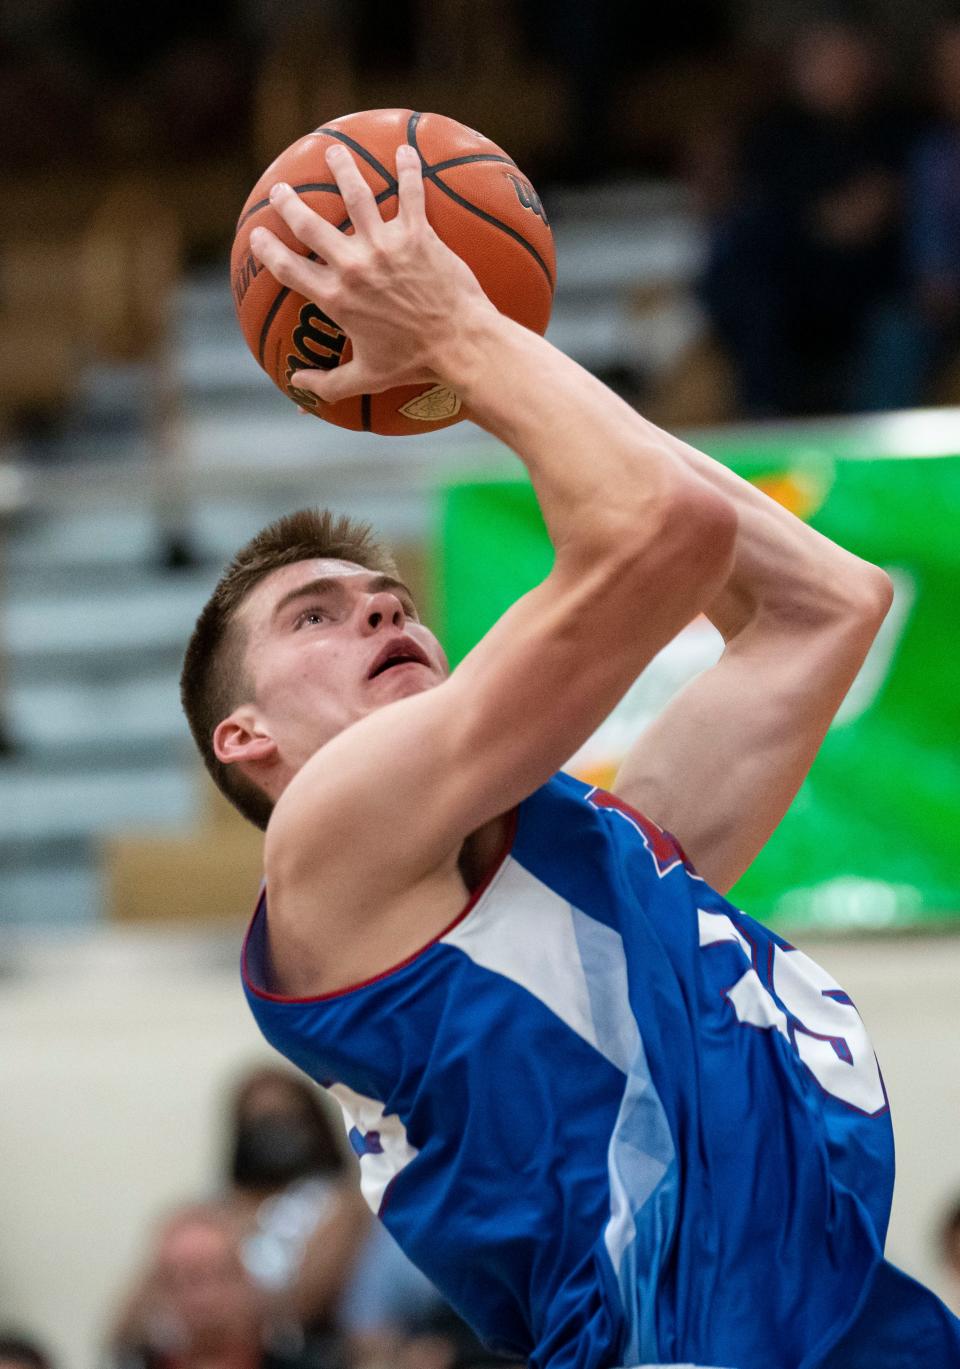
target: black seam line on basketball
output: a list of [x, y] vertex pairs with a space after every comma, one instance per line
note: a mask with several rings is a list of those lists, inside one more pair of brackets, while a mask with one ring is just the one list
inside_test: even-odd
[[371, 396], [368, 392], [361, 395], [361, 421], [363, 430], [369, 432], [371, 429]]
[[417, 142], [417, 130], [422, 114], [414, 110], [409, 118], [407, 128], [407, 141], [420, 155], [424, 175], [431, 177], [436, 173], [454, 167], [474, 163], [490, 162], [508, 165], [519, 171], [512, 159], [506, 155], [496, 154], [469, 154], [431, 165], [425, 160]]
[[[394, 195], [398, 193], [397, 185], [391, 188], [389, 187], [382, 191], [375, 197], [375, 202], [378, 206], [383, 203]], [[336, 225], [338, 231], [345, 232], [348, 228], [352, 226], [352, 221], [349, 216]]]
[[[296, 193], [317, 192], [327, 192], [339, 195], [339, 187], [334, 183], [306, 183], [291, 186]], [[251, 217], [270, 204], [269, 197], [258, 202], [243, 214], [236, 226], [236, 232]]]
[[267, 339], [271, 325], [283, 301], [290, 292], [289, 287], [283, 286], [278, 292], [267, 313], [262, 326], [258, 347], [258, 361], [263, 367], [265, 348]]
[[473, 154], [450, 159], [443, 162], [430, 165], [424, 164], [424, 172], [428, 175], [463, 165], [477, 163], [497, 163], [509, 166], [519, 171], [512, 159], [505, 155], [485, 154]]
[[[423, 164], [423, 175], [447, 195], [462, 207], [499, 229], [515, 240], [527, 250], [544, 272], [552, 293], [556, 288], [548, 266], [534, 246], [515, 230], [471, 203], [445, 184], [436, 173], [438, 168]], [[423, 158], [417, 143], [417, 130], [421, 116], [420, 112], [413, 111], [409, 119], [407, 127], [407, 141]]]
[[[258, 360], [262, 367], [264, 363], [265, 348], [271, 325], [283, 301], [290, 292], [290, 287], [281, 287], [269, 309], [263, 323], [258, 344]], [[380, 204], [396, 193], [396, 186], [381, 191], [376, 198], [376, 203]], [[352, 225], [349, 217], [337, 225], [338, 231], [344, 231]], [[313, 261], [317, 260], [317, 253], [312, 252], [307, 254], [307, 259]]]
[[535, 247], [517, 231], [467, 200], [449, 187], [437, 175], [424, 171], [428, 179], [459, 205], [502, 231], [524, 247], [542, 269], [553, 293], [555, 285], [548, 266]]
[[321, 126], [316, 132], [325, 134], [348, 146], [385, 180], [390, 190], [397, 191], [397, 179], [365, 148], [347, 134]]
[[[334, 183], [304, 183], [292, 186], [293, 191], [298, 194], [322, 192], [340, 195], [339, 187]], [[260, 201], [249, 209], [237, 223], [236, 230], [237, 232], [248, 219], [270, 204], [269, 197]], [[377, 194], [376, 201], [379, 205], [395, 191], [389, 187]]]

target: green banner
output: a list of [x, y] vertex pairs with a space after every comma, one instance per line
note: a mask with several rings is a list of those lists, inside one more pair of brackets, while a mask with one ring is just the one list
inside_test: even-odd
[[[782, 927], [884, 928], [948, 922], [960, 916], [960, 456], [866, 458], [864, 447], [844, 430], [833, 442], [793, 435], [742, 440], [700, 439], [699, 444], [827, 535], [889, 571], [895, 586], [894, 607], [824, 743], [819, 758], [781, 826], [731, 896], [742, 908]], [[460, 659], [514, 600], [547, 574], [553, 555], [532, 490], [523, 480], [455, 482], [443, 490], [438, 564], [442, 635], [453, 663]], [[570, 769], [596, 784], [610, 785], [627, 747], [678, 688], [716, 660], [723, 643], [702, 618], [657, 657], [597, 735], [572, 760]]]

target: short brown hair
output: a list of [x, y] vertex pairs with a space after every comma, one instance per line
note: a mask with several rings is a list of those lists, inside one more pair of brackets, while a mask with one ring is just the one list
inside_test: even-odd
[[274, 802], [235, 767], [223, 764], [215, 755], [212, 736], [218, 724], [238, 705], [252, 686], [244, 670], [244, 639], [236, 626], [236, 615], [243, 601], [257, 583], [277, 569], [303, 560], [332, 559], [348, 561], [382, 574], [397, 575], [395, 562], [367, 524], [321, 509], [305, 509], [283, 516], [263, 529], [240, 550], [223, 573], [199, 617], [186, 650], [180, 683], [182, 706], [207, 769], [219, 789], [242, 814], [260, 828], [265, 830]]

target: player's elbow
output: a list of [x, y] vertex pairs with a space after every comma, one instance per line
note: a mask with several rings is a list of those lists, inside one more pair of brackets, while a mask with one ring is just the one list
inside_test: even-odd
[[681, 473], [662, 482], [655, 494], [648, 499], [642, 519], [634, 521], [630, 535], [622, 537], [618, 573], [639, 594], [649, 597], [652, 585], [659, 585], [665, 596], [687, 620], [703, 610], [718, 594], [730, 573], [737, 533], [737, 515], [732, 503], [694, 476]]
[[732, 566], [738, 526], [737, 510], [730, 501], [695, 476], [685, 476], [677, 480], [669, 492], [661, 512], [658, 546], [667, 563], [668, 573], [682, 576], [701, 596], [703, 603], [709, 602], [726, 582]]
[[858, 660], [865, 656], [877, 635], [893, 601], [894, 589], [890, 576], [880, 568], [862, 561], [846, 589], [843, 628], [844, 639], [855, 653]]
[[842, 639], [865, 650], [877, 634], [893, 602], [894, 589], [890, 576], [880, 568], [850, 555], [843, 571], [825, 591], [820, 600], [819, 620], [815, 618], [810, 625], [813, 629], [833, 635], [839, 633]]
[[878, 628], [886, 616], [893, 602], [894, 588], [891, 578], [883, 569], [870, 563], [862, 562], [857, 568], [857, 574], [851, 578], [847, 593], [850, 613], [869, 627]]
[[698, 478], [683, 471], [662, 470], [656, 483], [650, 482], [632, 498], [623, 498], [617, 507], [608, 511], [601, 533], [602, 559], [611, 565], [617, 575], [636, 580], [648, 589], [652, 576], [669, 577], [672, 584], [678, 576], [688, 583], [702, 582], [711, 593], [729, 574], [737, 531], [737, 515], [732, 503]]
[[849, 671], [858, 670], [869, 651], [893, 602], [894, 588], [889, 575], [878, 567], [851, 557], [846, 569], [847, 573], [823, 595], [818, 614], [810, 612], [790, 627], [795, 636], [802, 634], [805, 646], [800, 658], [810, 661], [831, 661], [834, 667], [845, 663]]

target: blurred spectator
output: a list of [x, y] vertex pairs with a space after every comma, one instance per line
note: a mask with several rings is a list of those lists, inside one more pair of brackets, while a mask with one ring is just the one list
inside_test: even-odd
[[955, 21], [941, 29], [934, 44], [930, 88], [935, 103], [936, 123], [920, 141], [913, 161], [908, 200], [909, 260], [921, 321], [921, 346], [918, 356], [918, 388], [960, 345], [960, 21]]
[[234, 146], [247, 132], [252, 91], [253, 58], [239, 0], [206, 0], [202, 7], [185, 0], [159, 0], [139, 12], [137, 24], [130, 23], [128, 6], [120, 0], [63, 0], [63, 32], [72, 52], [76, 52], [97, 85], [103, 148], [122, 157], [149, 152], [181, 161], [220, 155]]
[[352, 1369], [372, 1369], [389, 1364], [400, 1369], [471, 1369], [491, 1363], [504, 1364], [503, 1360], [488, 1353], [468, 1326], [457, 1316], [426, 1277], [407, 1258], [382, 1224], [374, 1222], [340, 1311]]
[[143, 1274], [126, 1301], [111, 1336], [112, 1363], [125, 1369], [242, 1369], [278, 1369], [304, 1362], [272, 1348], [272, 1329], [267, 1302], [245, 1268], [242, 1257], [242, 1232], [236, 1216], [226, 1203], [204, 1203], [181, 1207], [162, 1223], [153, 1240]]
[[638, 144], [643, 148], [645, 169], [662, 171], [675, 157], [676, 148], [659, 146], [650, 129], [633, 127], [623, 108], [623, 92], [666, 70], [676, 77], [684, 60], [723, 50], [736, 28], [730, 6], [722, 0], [687, 0], [683, 6], [644, 6], [629, 0], [609, 0], [603, 4], [586, 4], [581, 0], [515, 0], [526, 59], [537, 63], [546, 58], [562, 75], [565, 96], [562, 127], [555, 129], [551, 149], [542, 149], [543, 166], [535, 166], [536, 176], [569, 184], [591, 183], [610, 175], [635, 172]]
[[311, 1082], [280, 1067], [264, 1066], [243, 1077], [235, 1092], [228, 1161], [234, 1204], [242, 1222], [244, 1265], [270, 1302], [276, 1327], [293, 1345], [302, 1330], [312, 1363], [331, 1364], [343, 1356], [354, 1366], [410, 1365], [410, 1369], [461, 1369], [490, 1360], [469, 1328], [452, 1312], [429, 1281], [408, 1260], [382, 1225], [374, 1220], [360, 1194], [355, 1166], [346, 1160], [321, 1095]]
[[947, 1212], [940, 1229], [940, 1248], [946, 1279], [944, 1294], [944, 1299], [954, 1312], [960, 1315], [960, 1198], [958, 1198]]
[[0, 1327], [0, 1369], [52, 1369], [50, 1357], [35, 1341], [12, 1330]]
[[385, 1228], [377, 1221], [371, 1225], [364, 1247], [340, 1308], [340, 1320], [348, 1340], [349, 1359], [355, 1369], [396, 1363], [403, 1346], [444, 1315], [446, 1306], [437, 1290], [404, 1254]]
[[302, 1329], [316, 1352], [328, 1358], [337, 1354], [336, 1311], [372, 1218], [359, 1192], [355, 1171], [346, 1159], [318, 1089], [308, 1080], [279, 1067], [267, 1066], [255, 1070], [240, 1082], [234, 1097], [228, 1161], [232, 1198], [244, 1229], [243, 1260], [251, 1276], [270, 1299], [276, 1317], [285, 1322], [292, 1334]]
[[21, 171], [28, 173], [89, 161], [95, 131], [96, 89], [92, 76], [66, 38], [63, 20], [64, 0], [45, 0], [41, 3], [0, 5], [0, 164], [8, 174]]
[[741, 407], [750, 417], [885, 407], [891, 398], [888, 383], [901, 343], [897, 322], [904, 317], [902, 253], [902, 181], [910, 124], [883, 99], [880, 67], [872, 38], [863, 31], [845, 24], [827, 23], [809, 27], [796, 41], [789, 60], [787, 98], [750, 127], [741, 145], [733, 202], [717, 215], [702, 292], [715, 332], [733, 361]]

